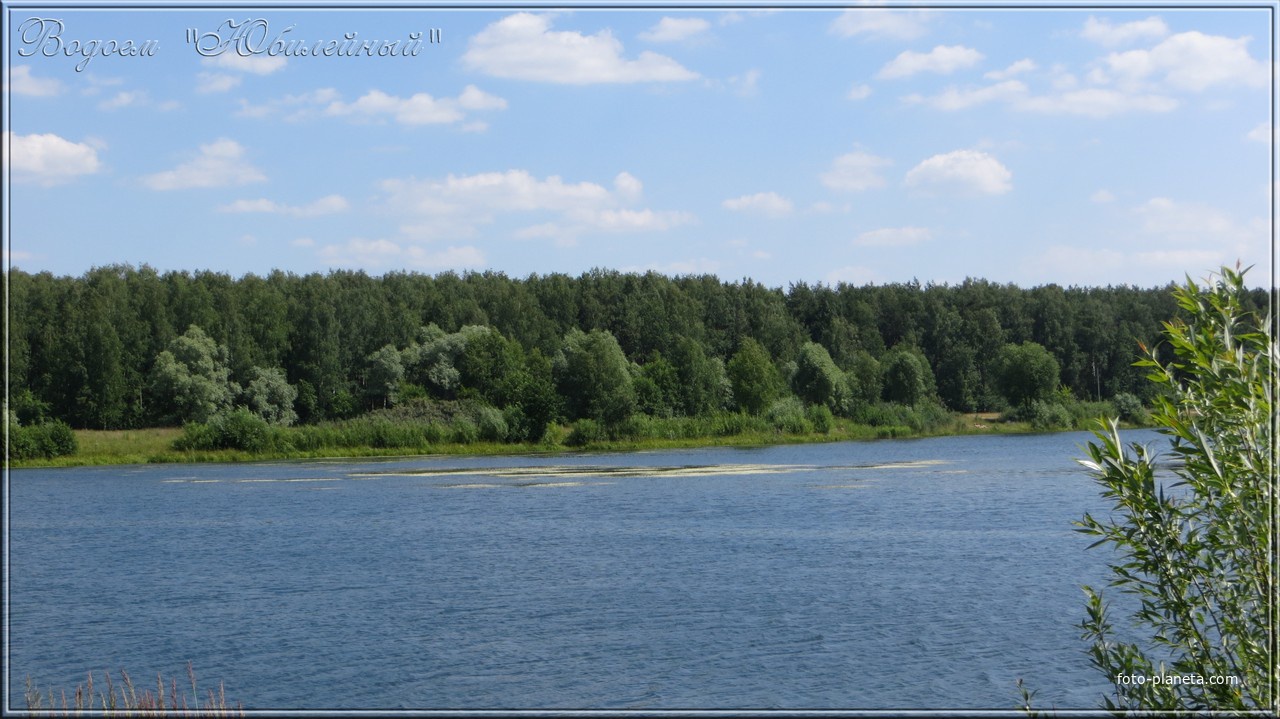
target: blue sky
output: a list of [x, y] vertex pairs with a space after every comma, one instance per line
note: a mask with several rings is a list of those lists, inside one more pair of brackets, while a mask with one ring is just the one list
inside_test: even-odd
[[[239, 8], [129, 11], [7, 7], [5, 65], [8, 258], [16, 268], [75, 275], [112, 262], [262, 275], [276, 268], [301, 273], [339, 268], [436, 272], [492, 269], [516, 276], [605, 268], [674, 274], [703, 273], [785, 287], [789, 282], [959, 282], [970, 276], [1030, 285], [1163, 284], [1242, 260], [1264, 284], [1271, 258], [1271, 41], [1268, 9], [1073, 9], [922, 10], [900, 7], [813, 10], [368, 10]], [[356, 41], [397, 42], [394, 56], [339, 56], [351, 33]], [[100, 53], [126, 43], [156, 42], [149, 57]], [[270, 52], [276, 37], [292, 43], [293, 57]], [[296, 48], [326, 48], [330, 56], [296, 56]]]

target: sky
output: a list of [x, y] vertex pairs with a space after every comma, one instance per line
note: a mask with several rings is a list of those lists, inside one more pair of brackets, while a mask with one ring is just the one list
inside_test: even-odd
[[959, 283], [970, 277], [1021, 284], [1161, 286], [1238, 262], [1255, 265], [1251, 284], [1266, 285], [1272, 256], [1272, 9], [1114, 9], [845, 7], [825, 9], [539, 9], [200, 8], [115, 10], [7, 5], [4, 56], [5, 258], [14, 268], [77, 276], [96, 266], [118, 264], [263, 275], [270, 272], [498, 271], [514, 277], [606, 269], [745, 278], [783, 289], [792, 283]]

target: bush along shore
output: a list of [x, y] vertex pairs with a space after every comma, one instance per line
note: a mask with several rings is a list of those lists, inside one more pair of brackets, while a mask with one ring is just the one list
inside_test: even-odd
[[377, 456], [530, 454], [572, 451], [618, 451], [709, 446], [742, 446], [973, 434], [1023, 433], [1085, 429], [1099, 417], [1119, 417], [1127, 427], [1144, 426], [1149, 417], [1140, 403], [1120, 398], [1111, 402], [1033, 402], [1025, 407], [1001, 413], [957, 414], [932, 403], [912, 407], [884, 402], [869, 407], [855, 419], [836, 416], [825, 406], [806, 406], [794, 397], [777, 401], [760, 415], [727, 412], [691, 417], [654, 417], [638, 413], [612, 425], [589, 419], [549, 424], [537, 442], [513, 437], [503, 414], [487, 406], [472, 403], [420, 400], [346, 420], [296, 426], [273, 425], [243, 408], [178, 428], [130, 430], [68, 430], [72, 451], [61, 455], [38, 454], [19, 459], [10, 454], [13, 468], [150, 463], [213, 462]]

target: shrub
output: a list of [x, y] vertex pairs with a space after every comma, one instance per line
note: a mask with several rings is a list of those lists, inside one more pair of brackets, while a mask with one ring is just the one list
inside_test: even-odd
[[9, 455], [11, 459], [44, 459], [75, 454], [78, 450], [78, 444], [73, 430], [65, 423], [55, 420], [25, 427], [11, 423], [9, 429]]
[[[1173, 445], [1172, 481], [1159, 475], [1153, 450], [1136, 443], [1125, 448], [1114, 420], [1095, 431], [1099, 444], [1089, 443], [1086, 465], [1112, 505], [1101, 521], [1086, 513], [1078, 527], [1118, 554], [1111, 584], [1140, 597], [1140, 609], [1131, 617], [1145, 635], [1142, 644], [1118, 641], [1101, 594], [1085, 586], [1087, 618], [1080, 625], [1091, 644], [1091, 662], [1116, 688], [1103, 702], [1116, 715], [1147, 713], [1246, 714], [1275, 713], [1280, 667], [1275, 661], [1274, 626], [1278, 590], [1274, 559], [1275, 481], [1272, 389], [1280, 353], [1267, 320], [1243, 312], [1243, 273], [1223, 268], [1220, 279], [1203, 289], [1189, 279], [1173, 293], [1186, 318], [1167, 324], [1165, 333], [1175, 357], [1165, 362], [1153, 347], [1138, 365], [1152, 369], [1148, 377], [1169, 393], [1156, 398], [1152, 419]], [[1151, 677], [1156, 674], [1203, 676], [1204, 683], [1115, 682], [1118, 675]], [[1235, 676], [1239, 683], [1210, 683], [1213, 677]], [[1158, 648], [1158, 664], [1148, 652]]]
[[472, 444], [479, 440], [479, 431], [477, 425], [471, 420], [464, 417], [459, 417], [454, 420], [451, 427], [451, 438], [453, 442], [461, 444]]
[[826, 434], [830, 432], [834, 427], [834, 416], [828, 407], [824, 405], [814, 405], [809, 407], [806, 414], [815, 431], [819, 433]]
[[800, 434], [805, 434], [813, 431], [813, 426], [806, 417], [804, 406], [799, 398], [792, 396], [774, 402], [767, 411], [766, 416], [771, 425], [777, 430], [785, 433]]
[[273, 444], [273, 434], [267, 422], [255, 413], [244, 407], [238, 407], [233, 410], [215, 413], [206, 423], [187, 423], [184, 427], [183, 435], [174, 442], [174, 448], [180, 450], [201, 450], [234, 449], [252, 452], [264, 451]]
[[1111, 407], [1115, 415], [1125, 422], [1140, 425], [1147, 425], [1150, 421], [1150, 417], [1139, 398], [1131, 393], [1123, 392], [1115, 395], [1111, 401]]
[[474, 413], [479, 438], [485, 441], [494, 442], [501, 442], [507, 439], [509, 430], [507, 422], [502, 412], [490, 406], [477, 407]]
[[595, 442], [604, 440], [606, 436], [603, 427], [600, 422], [587, 418], [583, 418], [574, 422], [569, 435], [565, 438], [564, 443], [569, 446], [580, 447]]
[[1032, 400], [1030, 404], [1030, 422], [1033, 429], [1037, 431], [1048, 431], [1071, 428], [1073, 423], [1071, 413], [1060, 403], [1037, 400]]

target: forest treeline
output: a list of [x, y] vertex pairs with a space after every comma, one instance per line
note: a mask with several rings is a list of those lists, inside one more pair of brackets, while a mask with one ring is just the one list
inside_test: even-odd
[[[77, 428], [112, 429], [176, 424], [202, 419], [183, 377], [209, 369], [231, 389], [216, 403], [249, 407], [305, 424], [350, 417], [410, 399], [474, 400], [506, 412], [506, 422], [531, 427], [589, 417], [606, 423], [630, 412], [669, 417], [725, 410], [760, 413], [759, 402], [796, 398], [853, 417], [857, 405], [893, 401], [911, 404], [927, 397], [954, 411], [1003, 410], [1011, 404], [1006, 371], [1014, 348], [1042, 347], [1056, 363], [1056, 392], [1087, 401], [1129, 394], [1146, 401], [1153, 389], [1133, 363], [1141, 343], [1152, 346], [1178, 310], [1169, 287], [1021, 287], [973, 279], [954, 285], [907, 283], [868, 286], [792, 284], [786, 290], [706, 275], [674, 277], [596, 270], [576, 276], [554, 274], [512, 278], [496, 272], [426, 275], [396, 271], [374, 277], [360, 271], [234, 277], [218, 272], [158, 272], [146, 265], [98, 267], [77, 278], [12, 269], [8, 275], [8, 401], [22, 425], [56, 419]], [[1266, 308], [1264, 289], [1246, 298], [1256, 308]]]

